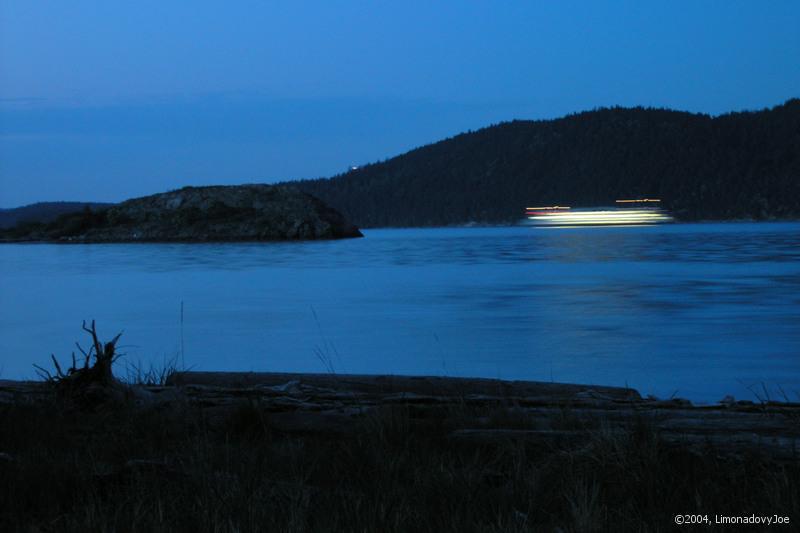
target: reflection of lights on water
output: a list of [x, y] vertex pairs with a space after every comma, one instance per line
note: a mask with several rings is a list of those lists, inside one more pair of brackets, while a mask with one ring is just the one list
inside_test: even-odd
[[550, 226], [610, 225], [645, 225], [672, 222], [672, 217], [657, 208], [606, 210], [569, 210], [569, 208], [531, 208], [527, 210], [528, 219], [535, 225]]
[[[583, 225], [569, 224], [562, 225], [540, 224], [534, 224], [539, 229], [566, 229], [575, 228]], [[649, 223], [634, 223], [632, 224], [618, 224], [627, 228], [644, 227], [649, 227], [655, 224]], [[591, 226], [597, 227], [602, 226], [610, 226], [614, 224], [591, 224]]]

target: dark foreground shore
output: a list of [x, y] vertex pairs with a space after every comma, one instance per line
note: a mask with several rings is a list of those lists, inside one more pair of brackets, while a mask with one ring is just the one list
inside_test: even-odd
[[800, 518], [800, 405], [782, 402], [737, 402], [697, 407], [685, 401], [644, 399], [633, 389], [609, 387], [457, 378], [184, 372], [172, 374], [165, 383], [133, 385], [130, 396], [110, 405], [76, 408], [45, 383], [0, 381], [0, 531], [667, 531], [675, 528], [675, 515], [702, 515], [708, 521], [682, 529], [725, 530], [720, 517], [789, 517], [788, 532]]

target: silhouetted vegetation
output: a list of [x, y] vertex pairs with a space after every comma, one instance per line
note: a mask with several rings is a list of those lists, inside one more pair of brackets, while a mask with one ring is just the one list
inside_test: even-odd
[[367, 165], [333, 178], [298, 182], [299, 188], [324, 200], [360, 227], [449, 225], [470, 222], [495, 223], [519, 221], [527, 204], [592, 206], [611, 204], [620, 197], [660, 197], [679, 219], [759, 219], [800, 218], [800, 98], [768, 110], [726, 114], [719, 117], [660, 109], [624, 108], [599, 109], [554, 120], [506, 122], [423, 147], [385, 161]]
[[92, 202], [88, 203], [76, 202], [41, 202], [20, 207], [8, 209], [0, 209], [0, 228], [10, 228], [19, 224], [46, 223], [53, 221], [60, 216], [73, 213], [77, 213], [88, 207], [93, 210], [97, 211], [105, 209], [114, 204]]
[[[800, 472], [797, 462], [777, 463], [756, 455], [734, 457], [717, 455], [713, 447], [700, 454], [664, 444], [646, 418], [624, 433], [606, 431], [600, 418], [589, 428], [591, 437], [577, 448], [503, 438], [483, 443], [451, 439], [453, 423], [415, 416], [411, 406], [387, 406], [364, 418], [355, 433], [286, 434], [272, 426], [269, 406], [243, 398], [235, 409], [225, 409], [220, 417], [187, 404], [184, 408], [124, 408], [91, 412], [67, 410], [59, 402], [1, 404], [0, 415], [0, 527], [4, 531], [313, 531], [667, 531], [678, 513], [722, 515], [800, 515]], [[465, 406], [445, 418], [525, 428], [529, 422], [512, 409], [475, 409]], [[566, 409], [551, 421], [555, 428], [588, 427]], [[702, 530], [723, 530], [713, 525]]]
[[[703, 530], [718, 531], [714, 516], [789, 516], [792, 521], [800, 514], [800, 468], [796, 449], [798, 404], [731, 402], [711, 410], [693, 407], [684, 400], [645, 400], [628, 388], [467, 379], [318, 375], [274, 375], [176, 372], [170, 362], [162, 369], [135, 369], [132, 382], [119, 382], [111, 372], [119, 334], [107, 343], [100, 342], [94, 321], [82, 324], [92, 343], [66, 372], [53, 356], [55, 375], [40, 368], [44, 383], [0, 382], [0, 531], [15, 531], [397, 531], [660, 531], [670, 529], [676, 514], [709, 515]], [[741, 438], [756, 430], [759, 438]]]
[[0, 238], [10, 239], [43, 240], [56, 240], [62, 238], [81, 234], [91, 228], [104, 227], [109, 223], [107, 208], [93, 210], [89, 204], [85, 204], [81, 210], [68, 212], [60, 215], [50, 222], [22, 222], [12, 227], [0, 230]]

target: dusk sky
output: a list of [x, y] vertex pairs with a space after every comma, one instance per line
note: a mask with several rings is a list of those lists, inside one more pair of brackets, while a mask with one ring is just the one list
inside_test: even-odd
[[354, 165], [383, 159], [463, 131], [506, 120], [548, 118], [602, 106], [656, 106], [714, 114], [775, 106], [800, 93], [800, 1], [640, 2], [271, 2], [55, 1], [3, 0], [0, 4], [0, 208], [51, 200], [114, 201], [189, 185], [230, 184], [332, 176]]

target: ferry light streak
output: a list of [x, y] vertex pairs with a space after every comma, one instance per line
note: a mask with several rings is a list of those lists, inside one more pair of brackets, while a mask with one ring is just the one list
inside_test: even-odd
[[657, 208], [632, 209], [628, 208], [616, 210], [531, 210], [527, 211], [528, 218], [533, 225], [544, 226], [578, 226], [601, 225], [646, 225], [663, 223], [672, 221], [672, 217]]
[[653, 199], [645, 198], [643, 199], [632, 199], [616, 200], [616, 203], [660, 203], [660, 199]]

